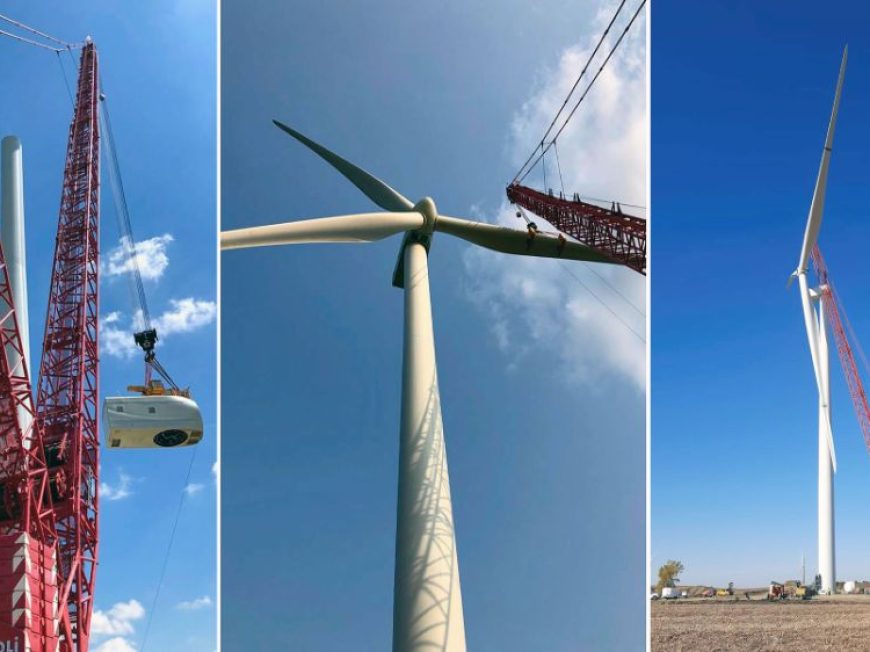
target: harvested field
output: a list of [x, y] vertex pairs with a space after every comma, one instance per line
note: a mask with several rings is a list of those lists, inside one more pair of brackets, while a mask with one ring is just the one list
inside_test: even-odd
[[755, 651], [788, 649], [821, 650], [870, 651], [870, 596], [837, 596], [806, 601], [790, 601], [768, 602], [764, 600], [699, 600], [654, 601], [651, 606], [651, 639], [653, 652], [736, 651]]

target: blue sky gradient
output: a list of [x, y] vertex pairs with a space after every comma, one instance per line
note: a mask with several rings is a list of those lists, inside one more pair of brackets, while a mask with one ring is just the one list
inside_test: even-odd
[[[870, 233], [867, 217], [870, 83], [870, 51], [866, 46], [867, 9], [858, 3], [769, 3], [715, 2], [655, 2], [653, 15], [652, 202], [654, 207], [652, 309], [652, 575], [666, 559], [680, 559], [685, 565], [684, 582], [764, 586], [769, 580], [800, 579], [802, 553], [806, 555], [808, 581], [816, 573], [817, 396], [796, 284], [788, 291], [785, 283], [796, 266], [830, 112], [842, 48], [849, 41], [850, 54], [829, 178], [827, 202], [819, 243], [858, 337], [869, 341], [870, 305], [865, 301], [867, 277], [863, 244]], [[832, 343], [832, 407], [839, 471], [835, 478], [838, 580], [870, 578], [868, 503], [870, 462]]]
[[[92, 34], [99, 51], [103, 89], [107, 95], [135, 234], [140, 241], [169, 233], [173, 239], [166, 248], [169, 264], [159, 280], [145, 281], [153, 317], [172, 311], [172, 299], [192, 298], [204, 302], [215, 302], [215, 8], [206, 0], [136, 4], [99, 1], [86, 5], [57, 2], [37, 4], [15, 0], [4, 4], [3, 13], [71, 42]], [[186, 500], [145, 650], [208, 650], [216, 647], [214, 606], [186, 610], [177, 605], [207, 596], [215, 600], [215, 485], [212, 468], [216, 455], [214, 319], [193, 330], [168, 334], [159, 346], [160, 357], [179, 382], [190, 385], [203, 412], [206, 434], [198, 448], [170, 451], [103, 451], [101, 475], [109, 490], [102, 491], [100, 561], [97, 579], [94, 650], [141, 650], [143, 631], [151, 612], [163, 560], [191, 457], [195, 453], [190, 482], [198, 486]], [[0, 37], [0, 75], [4, 81], [0, 115], [0, 135], [17, 134], [23, 142], [31, 336], [34, 366], [38, 367], [71, 106], [56, 55]], [[127, 358], [110, 355], [104, 342], [101, 352], [102, 395], [122, 395], [127, 384], [142, 382], [141, 356]], [[101, 313], [122, 312], [126, 328], [133, 309], [125, 278], [103, 274]], [[107, 175], [103, 169], [102, 261], [119, 240]], [[74, 90], [77, 64], [65, 55], [62, 61]], [[129, 605], [135, 599], [144, 613]]]
[[[223, 642], [226, 649], [383, 650], [390, 646], [397, 473], [402, 297], [389, 283], [400, 240], [395, 238], [369, 245], [303, 246], [226, 252], [222, 260], [222, 520]], [[644, 392], [639, 381], [600, 357], [578, 370], [560, 353], [584, 342], [587, 332], [574, 330], [541, 340], [525, 320], [521, 288], [498, 317], [479, 296], [501, 281], [491, 258], [472, 261], [466, 243], [442, 236], [433, 243], [430, 262], [436, 341], [469, 649], [482, 650], [641, 650], [644, 644]], [[532, 4], [511, 0], [498, 7], [457, 2], [439, 4], [296, 2], [293, 7], [259, 0], [222, 7], [222, 216], [224, 229], [374, 209], [369, 201], [314, 155], [277, 130], [270, 121], [279, 118], [382, 178], [413, 200], [431, 194], [443, 214], [497, 219], [505, 186], [519, 165], [511, 142], [514, 120], [567, 49], [599, 36], [598, 7], [557, 1]], [[522, 269], [529, 286], [562, 297], [566, 274], [534, 260]], [[643, 278], [607, 271], [631, 287], [630, 297], [643, 303]], [[552, 312], [538, 315], [547, 327], [567, 309], [558, 300]], [[507, 347], [500, 346], [495, 321], [514, 333]], [[597, 197], [611, 186], [591, 185], [581, 189]], [[580, 266], [575, 273], [591, 284], [595, 277]], [[539, 138], [547, 123], [541, 119], [530, 130]], [[596, 300], [584, 294], [581, 305], [592, 311]], [[642, 174], [634, 201], [644, 203]]]

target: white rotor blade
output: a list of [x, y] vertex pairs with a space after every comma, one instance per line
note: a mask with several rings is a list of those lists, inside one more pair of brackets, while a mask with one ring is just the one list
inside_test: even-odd
[[837, 466], [830, 411], [830, 354], [828, 345], [825, 308], [826, 297], [822, 294], [819, 299], [818, 316], [818, 327], [817, 331], [818, 341], [820, 396], [820, 407], [823, 411], [825, 416], [825, 432], [827, 446], [833, 470], [836, 474]]
[[[805, 320], [805, 324], [817, 388], [818, 396], [823, 397], [828, 396], [822, 377], [822, 354], [828, 355], [828, 350], [822, 351], [820, 346], [821, 336], [815, 312], [813, 308], [805, 273], [798, 276], [803, 311]], [[835, 473], [837, 466], [830, 415], [827, 410], [825, 414], [826, 424], [826, 433], [827, 445]], [[820, 304], [819, 311], [824, 310]]]
[[413, 210], [413, 204], [409, 200], [378, 178], [303, 135], [299, 132], [277, 120], [272, 121], [280, 129], [316, 153], [350, 181], [378, 206], [389, 211], [408, 211]]
[[848, 47], [845, 47], [843, 54], [836, 89], [834, 102], [817, 179], [809, 213], [797, 271], [798, 274], [807, 270], [811, 250], [816, 243], [822, 220], [828, 172], [836, 123], [847, 61]]
[[821, 375], [818, 345], [818, 326], [809, 291], [807, 279], [805, 274], [800, 274], [798, 278], [800, 289], [800, 293], [805, 325], [817, 387], [820, 394], [823, 390], [821, 379]]
[[538, 232], [532, 238], [527, 230], [521, 230], [439, 215], [435, 223], [435, 230], [461, 238], [474, 244], [500, 252], [511, 254], [611, 263], [616, 262], [603, 254], [587, 246], [569, 239], [559, 240], [558, 235], [550, 233]]
[[832, 468], [835, 474], [837, 471], [837, 463], [834, 444], [831, 421], [830, 420], [830, 414], [826, 413], [826, 432], [827, 444], [832, 464]]
[[415, 211], [401, 213], [370, 213], [312, 219], [265, 226], [245, 228], [222, 232], [220, 237], [221, 249], [233, 249], [286, 244], [319, 243], [355, 243], [376, 241], [401, 232], [422, 228], [424, 221], [423, 216]]

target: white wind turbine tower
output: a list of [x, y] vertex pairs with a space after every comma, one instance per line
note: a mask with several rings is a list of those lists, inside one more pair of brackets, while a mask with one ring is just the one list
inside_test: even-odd
[[458, 563], [437, 377], [427, 260], [433, 233], [440, 232], [458, 237], [480, 246], [511, 254], [613, 263], [603, 253], [557, 234], [523, 231], [439, 215], [432, 199], [427, 197], [414, 204], [378, 179], [287, 126], [275, 121], [278, 127], [323, 158], [386, 212], [328, 217], [222, 232], [221, 249], [232, 249], [285, 244], [373, 242], [398, 233], [405, 233], [393, 277], [393, 285], [404, 289], [404, 330], [397, 522], [394, 589], [393, 652], [464, 652], [466, 648]]
[[812, 250], [817, 241], [822, 219], [828, 171], [846, 66], [848, 50], [846, 46], [842, 58], [833, 107], [809, 213], [798, 266], [793, 275], [798, 277], [805, 324], [817, 386], [819, 399], [818, 462], [818, 571], [821, 577], [821, 592], [829, 594], [834, 592], [836, 585], [834, 527], [834, 502], [833, 475], [836, 471], [836, 459], [831, 422], [829, 352], [824, 304], [829, 299], [823, 295], [822, 288], [811, 289], [808, 285], [807, 271]]

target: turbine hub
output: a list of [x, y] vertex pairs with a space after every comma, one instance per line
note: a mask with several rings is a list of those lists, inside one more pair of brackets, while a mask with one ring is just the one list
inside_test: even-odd
[[428, 235], [432, 234], [434, 230], [435, 222], [437, 218], [437, 210], [434, 201], [429, 197], [424, 197], [415, 204], [414, 210], [424, 216], [424, 226], [419, 230]]

